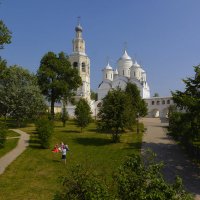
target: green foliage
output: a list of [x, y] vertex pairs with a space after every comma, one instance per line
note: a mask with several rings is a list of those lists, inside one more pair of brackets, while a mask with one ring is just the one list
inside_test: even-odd
[[159, 97], [159, 95], [156, 91], [156, 93], [154, 93], [153, 97]]
[[7, 129], [5, 127], [1, 126], [0, 127], [0, 149], [4, 147], [6, 141], [7, 133]]
[[91, 91], [91, 99], [97, 101], [97, 93], [96, 93], [93, 91]]
[[69, 115], [64, 105], [63, 111], [61, 116], [61, 120], [63, 123], [63, 127], [67, 126], [66, 125], [67, 120], [69, 120]]
[[131, 101], [132, 107], [135, 113], [135, 117], [137, 113], [138, 115], [139, 113], [139, 117], [145, 117], [143, 116], [147, 115], [147, 106], [145, 102], [141, 97], [140, 92], [138, 88], [135, 84], [129, 83], [128, 82], [125, 90], [125, 91], [128, 95]]
[[134, 123], [135, 118], [134, 111], [131, 104], [130, 98], [128, 98], [127, 94], [120, 89], [118, 88], [117, 90], [113, 90], [108, 92], [107, 96], [103, 99], [103, 103], [101, 108], [100, 108], [98, 116], [100, 120], [98, 122], [98, 129], [106, 130], [112, 132], [113, 143], [114, 142], [119, 142], [120, 140], [120, 135], [124, 130], [126, 128], [132, 126], [130, 125]]
[[91, 171], [87, 169], [80, 165], [77, 165], [71, 169], [71, 173], [66, 177], [64, 177], [62, 182], [63, 186], [62, 191], [57, 193], [54, 198], [54, 200], [102, 200], [106, 200], [106, 199], [110, 200], [107, 187], [105, 183], [100, 177], [100, 176], [93, 171]]
[[41, 112], [45, 112], [46, 108], [46, 103], [45, 105], [44, 99], [38, 86], [36, 77], [32, 74], [29, 73], [29, 71], [17, 66], [7, 67], [2, 70], [0, 76], [0, 106], [1, 110], [0, 111], [0, 115], [4, 115], [4, 116], [8, 115], [17, 121], [19, 127], [23, 122], [28, 120], [37, 118], [41, 113]]
[[81, 127], [81, 131], [82, 133], [82, 129], [86, 127], [91, 121], [91, 111], [90, 107], [86, 99], [81, 98], [77, 104], [75, 110], [75, 115], [76, 119], [75, 117], [76, 124], [80, 127]]
[[181, 139], [184, 143], [188, 143], [192, 144], [195, 141], [200, 140], [200, 66], [195, 66], [197, 67], [194, 67], [195, 74], [194, 78], [188, 78], [183, 80], [185, 84], [185, 90], [184, 92], [178, 91], [172, 92], [173, 98], [174, 101], [178, 109], [172, 109], [169, 115], [169, 129], [172, 135], [179, 139]]
[[10, 44], [11, 42], [11, 31], [9, 31], [9, 30], [5, 24], [4, 24], [2, 20], [0, 20], [0, 49], [3, 49], [4, 48], [4, 44]]
[[85, 199], [87, 200], [94, 199], [94, 200], [98, 199], [107, 200], [105, 199], [113, 200], [111, 199], [126, 200], [134, 199], [141, 200], [166, 200], [170, 199], [175, 200], [193, 200], [192, 196], [185, 192], [183, 188], [182, 181], [179, 177], [177, 177], [174, 184], [170, 184], [165, 181], [161, 172], [163, 164], [155, 162], [155, 155], [150, 152], [145, 157], [145, 164], [139, 155], [134, 154], [128, 157], [120, 167], [115, 171], [112, 182], [115, 186], [111, 188], [106, 184], [106, 180], [101, 176], [94, 171], [87, 167], [83, 167], [82, 165], [77, 165], [72, 168], [67, 176], [63, 178], [62, 183], [62, 187], [61, 191], [56, 194], [54, 200], [74, 199], [79, 200]]
[[42, 118], [40, 118], [36, 123], [36, 129], [39, 136], [40, 141], [42, 148], [45, 148], [46, 149], [50, 147], [52, 136], [54, 129], [53, 122], [44, 117]]
[[165, 181], [161, 172], [162, 164], [154, 162], [151, 155], [146, 161], [146, 163], [144, 163], [139, 155], [133, 155], [127, 159], [124, 164], [120, 167], [118, 172], [115, 174], [114, 178], [116, 182], [118, 187], [117, 191], [118, 191], [118, 199], [128, 200], [132, 199], [143, 200], [166, 200], [170, 199], [177, 200], [192, 200], [193, 198], [188, 194], [184, 191], [181, 178], [177, 178], [174, 184], [169, 184]]
[[44, 55], [42, 59], [41, 58], [40, 66], [37, 73], [38, 81], [39, 84], [42, 91], [42, 92], [51, 103], [51, 115], [53, 119], [54, 117], [54, 106], [55, 102], [59, 102], [63, 97], [66, 101], [69, 99], [74, 95], [73, 91], [77, 89], [82, 83], [81, 78], [78, 74], [77, 70], [72, 68], [67, 56], [62, 52], [57, 55], [56, 54], [52, 52], [48, 52], [48, 53]]

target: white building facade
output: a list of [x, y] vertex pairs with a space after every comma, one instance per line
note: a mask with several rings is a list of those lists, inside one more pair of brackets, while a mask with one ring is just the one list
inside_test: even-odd
[[[95, 118], [102, 104], [102, 100], [107, 94], [110, 90], [118, 88], [125, 89], [128, 82], [136, 84], [140, 92], [141, 96], [147, 104], [148, 108], [148, 113], [147, 117], [167, 117], [168, 113], [169, 106], [174, 104], [173, 103], [172, 97], [150, 97], [150, 90], [149, 86], [147, 82], [147, 75], [145, 71], [142, 66], [138, 64], [136, 60], [134, 61], [128, 54], [126, 50], [124, 50], [123, 54], [118, 60], [115, 69], [108, 63], [102, 70], [103, 76], [102, 81], [99, 85], [97, 92], [98, 96], [98, 101], [91, 100], [90, 95], [90, 60], [86, 53], [85, 42], [82, 36], [83, 29], [79, 23], [75, 28], [76, 35], [72, 42], [73, 49], [72, 53], [69, 57], [72, 67], [77, 69], [82, 80], [82, 86], [77, 89], [75, 99], [78, 100], [81, 98], [85, 98], [88, 102], [91, 108], [92, 114]], [[68, 104], [66, 108], [68, 112], [70, 117], [74, 117], [75, 105]]]
[[140, 92], [142, 98], [150, 98], [150, 89], [147, 82], [147, 78], [145, 70], [137, 63], [137, 61], [134, 62], [131, 57], [127, 54], [126, 50], [124, 50], [122, 57], [118, 60], [116, 69], [112, 68], [108, 62], [107, 66], [102, 70], [103, 74], [103, 79], [100, 85], [99, 85], [97, 93], [98, 93], [98, 100], [102, 100], [107, 94], [111, 89], [115, 89], [118, 87], [124, 90], [128, 82], [136, 84]]

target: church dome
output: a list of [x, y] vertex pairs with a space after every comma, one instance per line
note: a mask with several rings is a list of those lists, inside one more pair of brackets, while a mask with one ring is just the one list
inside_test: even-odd
[[136, 60], [134, 64], [133, 63], [134, 67], [140, 68], [141, 67], [137, 62]]
[[112, 70], [112, 68], [109, 63], [108, 63], [106, 67], [105, 68], [105, 69]]
[[75, 30], [76, 32], [81, 31], [81, 33], [83, 29], [82, 28], [80, 24], [79, 25], [75, 27]]
[[125, 49], [124, 53], [120, 59], [125, 60], [131, 60], [131, 58], [127, 53]]

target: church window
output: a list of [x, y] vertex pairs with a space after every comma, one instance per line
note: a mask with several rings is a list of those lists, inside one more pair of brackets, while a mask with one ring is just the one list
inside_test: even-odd
[[165, 104], [165, 100], [163, 100], [162, 102], [163, 106]]
[[123, 71], [123, 76], [124, 74], [124, 69]]
[[157, 101], [157, 105], [160, 105], [160, 101]]
[[167, 100], [167, 104], [170, 104], [170, 100]]
[[107, 75], [106, 73], [106, 77], [107, 79]]
[[112, 73], [111, 75], [111, 80], [112, 78]]
[[78, 62], [74, 62], [73, 65], [73, 67], [77, 69], [78, 67]]
[[82, 66], [82, 72], [85, 72], [86, 71], [85, 64], [83, 61]]
[[152, 101], [152, 105], [154, 105], [154, 101]]
[[135, 76], [135, 71], [134, 73], [134, 78]]

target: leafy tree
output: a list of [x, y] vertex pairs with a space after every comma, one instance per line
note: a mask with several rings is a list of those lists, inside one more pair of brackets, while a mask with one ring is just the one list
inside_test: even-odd
[[47, 118], [43, 117], [39, 118], [36, 122], [36, 129], [38, 133], [40, 141], [41, 146], [46, 149], [50, 147], [51, 140], [54, 129], [53, 124], [54, 123]]
[[96, 93], [93, 91], [91, 91], [91, 99], [97, 101], [97, 93]]
[[0, 20], [0, 49], [3, 49], [4, 48], [4, 44], [10, 44], [11, 42], [11, 33], [7, 27], [3, 22], [4, 21]]
[[63, 127], [67, 126], [66, 125], [66, 121], [69, 119], [69, 115], [66, 109], [65, 103], [63, 100], [63, 109], [61, 119], [63, 123]]
[[0, 149], [4, 147], [5, 145], [7, 133], [7, 130], [5, 126], [4, 125], [0, 125]]
[[156, 93], [154, 93], [153, 97], [159, 97], [159, 95], [156, 91]]
[[154, 161], [154, 156], [155, 155], [151, 154], [146, 156], [145, 163], [144, 163], [139, 155], [133, 155], [129, 157], [119, 169], [119, 170], [114, 177], [118, 187], [117, 191], [118, 193], [118, 199], [128, 200], [132, 199], [143, 200], [166, 200], [170, 199], [179, 200], [193, 200], [192, 196], [188, 194], [184, 191], [181, 178], [177, 178], [174, 184], [169, 184], [165, 181], [161, 172], [163, 165]]
[[191, 195], [185, 192], [183, 188], [182, 181], [181, 179], [177, 177], [174, 184], [170, 184], [165, 181], [161, 172], [163, 164], [154, 162], [154, 154], [150, 154], [146, 155], [145, 164], [139, 155], [133, 155], [129, 156], [121, 166], [114, 172], [112, 190], [110, 188], [106, 183], [106, 178], [92, 170], [80, 165], [73, 166], [73, 167], [69, 172], [67, 176], [62, 178], [62, 187], [60, 191], [54, 196], [54, 200], [62, 200], [66, 199], [85, 200], [97, 199], [102, 200], [112, 200], [116, 199], [121, 200], [129, 200], [133, 199], [140, 200], [166, 200], [170, 199], [175, 200], [191, 200], [193, 199]]
[[147, 106], [145, 102], [141, 97], [140, 92], [136, 85], [131, 83], [127, 83], [127, 85], [125, 91], [129, 96], [131, 100], [131, 103], [136, 115], [138, 114], [140, 118], [141, 117], [145, 117], [143, 116], [147, 115]]
[[38, 81], [39, 84], [43, 94], [44, 94], [51, 103], [51, 115], [53, 119], [54, 117], [54, 104], [64, 98], [66, 100], [70, 97], [74, 95], [73, 91], [77, 89], [81, 84], [81, 78], [78, 74], [77, 70], [72, 68], [67, 56], [62, 52], [57, 55], [56, 54], [52, 52], [48, 52], [48, 53], [44, 55], [42, 59], [41, 58], [40, 66], [37, 73]]
[[59, 192], [54, 196], [54, 200], [93, 200], [91, 199], [98, 200], [108, 200], [112, 199], [110, 198], [108, 193], [108, 189], [105, 183], [102, 179], [99, 178], [100, 176], [92, 171], [85, 168], [81, 165], [76, 165], [70, 170], [70, 174], [68, 176], [63, 178], [62, 183], [62, 190]]
[[[191, 142], [200, 139], [200, 65], [194, 67], [195, 75], [193, 78], [182, 79], [185, 84], [185, 92], [179, 91], [172, 92], [173, 99], [178, 109], [177, 111], [171, 112], [170, 117], [169, 115], [170, 124], [169, 128], [172, 132], [176, 132], [180, 134], [181, 138], [184, 138], [185, 143], [186, 142]], [[176, 113], [181, 111], [179, 110], [182, 110], [180, 115]], [[176, 116], [177, 115], [180, 117], [176, 118]], [[176, 131], [179, 130], [179, 132]]]
[[124, 130], [125, 128], [130, 127], [130, 123], [131, 125], [134, 121], [134, 114], [131, 103], [130, 99], [126, 93], [119, 88], [115, 90], [113, 90], [108, 92], [107, 96], [103, 99], [102, 106], [99, 111], [98, 116], [100, 119], [98, 125], [100, 129], [103, 129], [112, 132], [113, 142], [119, 142], [120, 140], [120, 135]]
[[91, 119], [91, 111], [90, 107], [86, 99], [81, 98], [77, 104], [75, 110], [75, 116], [76, 116], [75, 120], [78, 126], [81, 127], [81, 133], [83, 128], [84, 128], [90, 123]]
[[29, 71], [17, 66], [12, 66], [5, 69], [1, 71], [0, 78], [0, 106], [3, 110], [0, 110], [0, 114], [5, 116], [8, 115], [16, 120], [19, 127], [21, 123], [27, 120], [37, 118], [40, 113], [46, 110], [44, 99], [37, 83], [37, 79], [34, 75], [29, 73]]

